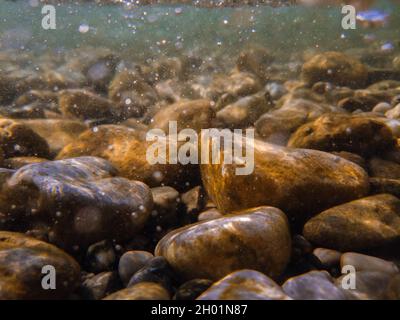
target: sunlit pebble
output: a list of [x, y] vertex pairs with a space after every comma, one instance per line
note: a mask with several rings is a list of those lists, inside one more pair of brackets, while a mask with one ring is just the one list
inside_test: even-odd
[[126, 105], [130, 105], [132, 102], [133, 101], [129, 98], [127, 98], [126, 100], [125, 98], [125, 103]]
[[79, 32], [82, 33], [86, 33], [88, 32], [90, 28], [89, 25], [85, 24], [81, 24], [79, 27]]
[[98, 132], [98, 127], [93, 127], [92, 131], [96, 133]]

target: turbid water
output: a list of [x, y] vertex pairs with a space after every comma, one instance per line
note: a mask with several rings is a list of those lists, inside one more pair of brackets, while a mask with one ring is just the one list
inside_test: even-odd
[[33, 7], [26, 1], [9, 2], [3, 0], [0, 4], [1, 20], [0, 19], [1, 47], [19, 47], [23, 50], [41, 51], [46, 49], [61, 50], [89, 45], [107, 47], [134, 55], [155, 56], [161, 53], [174, 54], [184, 51], [203, 50], [207, 52], [225, 51], [234, 55], [244, 47], [253, 44], [261, 44], [277, 52], [286, 55], [314, 48], [338, 50], [366, 45], [362, 39], [371, 32], [377, 39], [380, 44], [390, 41], [398, 44], [398, 35], [395, 31], [400, 29], [400, 8], [389, 2], [382, 1], [377, 7], [391, 14], [390, 27], [368, 31], [360, 27], [355, 30], [344, 31], [341, 26], [342, 15], [340, 6], [325, 8], [307, 8], [300, 6], [273, 8], [269, 6], [226, 8], [198, 8], [186, 5], [180, 6], [98, 6], [94, 4], [62, 4], [57, 6], [57, 30], [44, 30], [41, 25], [42, 18], [41, 5]]

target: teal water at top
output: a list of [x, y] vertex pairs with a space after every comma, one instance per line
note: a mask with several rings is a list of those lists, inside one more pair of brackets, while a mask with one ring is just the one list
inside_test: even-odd
[[233, 55], [247, 45], [256, 44], [268, 47], [278, 53], [287, 54], [296, 53], [312, 48], [317, 48], [338, 50], [366, 45], [366, 39], [372, 35], [376, 41], [376, 45], [382, 45], [390, 41], [396, 48], [400, 39], [400, 6], [381, 0], [376, 7], [391, 13], [389, 25], [380, 28], [366, 29], [358, 25], [357, 30], [343, 30], [341, 26], [342, 15], [340, 7], [322, 8], [289, 7], [273, 8], [267, 6], [214, 9], [197, 8], [190, 6], [149, 6], [129, 8], [121, 6], [99, 6], [92, 4], [64, 4], [56, 6], [57, 30], [44, 30], [41, 25], [42, 20], [41, 5], [33, 7], [26, 1], [0, 1], [0, 48], [10, 47], [40, 52], [47, 49], [58, 50], [88, 46], [108, 47], [122, 53], [146, 56], [198, 50], [205, 52], [224, 51]]

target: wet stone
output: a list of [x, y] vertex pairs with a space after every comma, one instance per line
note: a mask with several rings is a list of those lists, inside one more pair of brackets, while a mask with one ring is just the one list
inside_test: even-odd
[[142, 251], [126, 251], [121, 257], [119, 261], [118, 268], [118, 272], [121, 279], [125, 286], [129, 283], [129, 281], [134, 274], [145, 266], [154, 256], [150, 252]]
[[113, 246], [111, 242], [106, 240], [91, 245], [88, 249], [86, 255], [84, 264], [85, 264], [87, 270], [94, 273], [98, 273], [107, 271], [111, 271], [114, 267], [116, 260], [116, 254]]
[[128, 179], [142, 181], [152, 187], [161, 186], [159, 185], [180, 186], [185, 185], [185, 182], [191, 181], [193, 169], [188, 166], [184, 167], [178, 164], [156, 164], [152, 165], [147, 161], [146, 154], [149, 143], [143, 141], [143, 131], [119, 125], [102, 125], [88, 130], [81, 134], [78, 139], [64, 147], [56, 158], [61, 159], [84, 156], [92, 156], [104, 158], [110, 162], [118, 171], [119, 175]]
[[155, 257], [149, 260], [148, 260], [144, 267], [138, 270], [130, 279], [127, 287], [132, 287], [138, 283], [145, 282], [151, 282], [160, 283], [165, 288], [171, 291], [173, 277], [173, 273], [166, 259], [162, 257]]
[[119, 281], [118, 276], [115, 272], [102, 272], [86, 279], [85, 279], [80, 288], [81, 294], [84, 299], [91, 300], [99, 300], [116, 291], [120, 289], [121, 285]]
[[351, 298], [351, 295], [346, 290], [342, 289], [335, 285], [334, 280], [327, 271], [310, 271], [310, 272], [288, 279], [282, 286], [283, 290], [287, 295], [296, 300], [347, 300]]
[[[0, 231], [0, 299], [4, 300], [35, 299], [65, 299], [74, 291], [78, 284], [80, 268], [77, 262], [67, 254], [54, 246], [19, 233]], [[54, 267], [56, 271], [56, 290], [44, 290], [41, 285], [43, 276], [42, 270], [46, 265], [50, 265]]]
[[40, 163], [48, 161], [48, 159], [41, 158], [31, 156], [33, 157], [15, 157], [9, 158], [4, 160], [3, 165], [5, 167], [11, 169], [18, 169], [26, 165], [37, 163]]
[[60, 92], [59, 97], [59, 104], [61, 112], [67, 117], [83, 119], [83, 120], [90, 119], [112, 118], [116, 116], [116, 111], [114, 110], [111, 102], [105, 98], [99, 96], [91, 92], [86, 90], [75, 89], [73, 90], [64, 90]]
[[374, 158], [370, 159], [368, 163], [369, 171], [371, 177], [390, 179], [400, 179], [400, 164], [394, 163], [396, 162], [389, 161], [374, 157]]
[[340, 265], [341, 252], [334, 250], [323, 248], [316, 248], [313, 252], [313, 253], [320, 261], [324, 267], [328, 269], [332, 268], [337, 267]]
[[37, 219], [51, 225], [50, 241], [63, 247], [82, 246], [89, 245], [104, 239], [121, 240], [129, 239], [142, 228], [150, 215], [153, 203], [150, 190], [144, 183], [114, 176], [117, 171], [105, 160], [93, 157], [82, 157], [28, 165], [16, 171], [3, 188], [3, 192], [5, 200], [1, 207], [2, 212], [6, 212], [10, 219], [28, 219], [33, 214]]
[[[355, 279], [355, 289], [348, 290], [355, 299], [362, 300], [380, 300], [388, 298], [388, 291], [391, 278], [392, 280], [392, 275], [386, 273], [374, 271], [357, 271]], [[338, 286], [340, 286], [344, 280], [344, 276], [341, 276], [335, 281]]]
[[357, 200], [331, 208], [321, 213], [310, 220], [305, 224], [303, 232], [304, 236], [313, 243], [319, 246], [344, 251], [356, 251], [369, 249], [384, 246], [388, 246], [400, 240], [400, 218], [399, 214], [400, 200], [393, 195], [385, 194], [380, 194]]
[[356, 88], [365, 86], [368, 79], [368, 69], [360, 61], [345, 54], [338, 52], [326, 52], [317, 55], [312, 58], [303, 65], [302, 72], [302, 77], [304, 81], [311, 85], [319, 81], [324, 81], [332, 83], [336, 85], [354, 87]]
[[82, 122], [76, 120], [60, 119], [32, 119], [21, 121], [46, 141], [49, 146], [51, 154], [56, 155], [64, 146], [77, 140], [78, 136], [84, 131], [88, 129], [87, 125]]
[[391, 275], [395, 275], [399, 273], [399, 269], [395, 263], [375, 257], [353, 252], [349, 252], [342, 255], [340, 261], [342, 269], [345, 265], [350, 265], [354, 267], [356, 271], [373, 271], [385, 273]]
[[211, 209], [201, 212], [198, 216], [198, 221], [205, 221], [217, 219], [223, 217], [223, 215], [215, 208], [211, 208]]
[[206, 278], [207, 279], [216, 280], [238, 269], [249, 268], [263, 272], [273, 277], [279, 276], [285, 268], [290, 256], [291, 241], [286, 217], [280, 210], [270, 207], [261, 207], [209, 221], [201, 222], [178, 229], [167, 234], [158, 244], [155, 251], [157, 256], [164, 256], [178, 276], [184, 279]]
[[22, 156], [33, 156], [47, 158], [50, 156], [48, 143], [30, 128], [24, 124], [10, 119], [0, 119], [0, 147], [6, 158]]
[[197, 298], [213, 284], [214, 283], [210, 280], [206, 279], [195, 279], [188, 281], [181, 285], [177, 290], [173, 298], [173, 300], [194, 300]]
[[288, 143], [288, 147], [315, 149], [325, 151], [345, 151], [363, 155], [369, 155], [378, 153], [393, 148], [395, 140], [391, 130], [385, 123], [374, 118], [334, 114], [328, 114], [320, 117], [313, 122], [301, 126], [291, 137]]
[[152, 282], [142, 282], [133, 286], [116, 292], [112, 294], [105, 297], [104, 300], [169, 300], [170, 296], [167, 290], [159, 284]]
[[178, 191], [171, 187], [157, 187], [151, 189], [153, 197], [154, 203], [154, 207], [152, 213], [152, 224], [163, 227], [172, 225], [176, 222], [177, 216], [178, 205], [180, 201], [180, 196]]
[[241, 270], [232, 273], [215, 283], [196, 300], [292, 300], [283, 292], [282, 288], [271, 279], [262, 273], [252, 270]]
[[319, 151], [281, 147], [258, 140], [249, 139], [245, 142], [254, 146], [254, 171], [248, 175], [236, 175], [237, 164], [207, 164], [201, 165], [202, 180], [207, 193], [216, 205], [221, 214], [262, 205], [267, 205], [279, 208], [286, 213], [289, 217], [300, 221], [305, 219], [310, 215], [318, 213], [336, 204], [342, 203], [368, 195], [369, 184], [366, 172], [359, 166], [340, 157]]

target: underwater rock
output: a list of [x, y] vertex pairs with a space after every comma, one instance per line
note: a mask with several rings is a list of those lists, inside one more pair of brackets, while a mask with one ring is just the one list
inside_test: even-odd
[[160, 257], [155, 257], [151, 259], [139, 270], [131, 277], [127, 286], [128, 287], [134, 286], [138, 283], [143, 282], [152, 282], [161, 284], [165, 288], [171, 291], [172, 285], [173, 273], [170, 266], [165, 258], [158, 256]]
[[129, 251], [124, 253], [121, 257], [119, 261], [118, 268], [118, 272], [121, 279], [125, 286], [129, 283], [129, 281], [133, 275], [147, 264], [154, 256], [150, 252], [142, 251]]
[[110, 83], [114, 76], [117, 65], [120, 59], [114, 54], [110, 53], [103, 56], [98, 57], [89, 63], [83, 68], [82, 72], [86, 77], [90, 86], [91, 84], [95, 89], [99, 91], [106, 92]]
[[194, 300], [197, 298], [213, 284], [214, 283], [210, 280], [206, 279], [194, 279], [186, 282], [178, 288], [173, 298], [173, 300]]
[[400, 119], [400, 103], [398, 104], [389, 110], [385, 113], [385, 116], [390, 119]]
[[359, 155], [354, 153], [343, 151], [339, 151], [341, 152], [330, 152], [334, 155], [336, 155], [354, 163], [358, 165], [367, 171], [367, 164], [365, 159]]
[[288, 279], [282, 286], [283, 290], [287, 295], [296, 300], [348, 300], [353, 298], [349, 292], [335, 285], [334, 281], [335, 279], [330, 276], [328, 272], [324, 271], [310, 271], [310, 272]]
[[292, 300], [283, 292], [282, 288], [271, 279], [262, 273], [252, 270], [241, 270], [232, 273], [215, 283], [196, 300]]
[[244, 97], [231, 104], [229, 104], [219, 111], [216, 114], [217, 119], [221, 121], [225, 125], [234, 129], [247, 127], [251, 125], [263, 114], [269, 111], [272, 107], [272, 103], [268, 101], [264, 92], [263, 92], [250, 96]]
[[334, 250], [323, 248], [317, 248], [313, 251], [313, 255], [317, 257], [324, 267], [328, 269], [332, 268], [337, 267], [340, 265], [341, 252]]
[[21, 107], [22, 106], [30, 104], [35, 102], [39, 102], [43, 104], [47, 104], [56, 103], [58, 102], [58, 93], [52, 91], [46, 90], [30, 90], [21, 95], [15, 100], [14, 104]]
[[386, 246], [390, 246], [400, 240], [400, 218], [399, 214], [400, 206], [400, 200], [395, 196], [388, 194], [380, 194], [357, 200], [331, 208], [319, 214], [307, 222], [304, 227], [303, 234], [308, 240], [317, 245], [342, 251], [357, 251]]
[[400, 198], [400, 180], [396, 179], [376, 178], [370, 178], [370, 184], [371, 188], [370, 192], [371, 194], [375, 194], [388, 193]]
[[254, 144], [254, 171], [249, 175], [236, 175], [237, 164], [207, 164], [201, 165], [202, 178], [205, 189], [221, 213], [231, 212], [242, 209], [265, 205], [276, 207], [284, 211], [291, 218], [301, 221], [306, 217], [338, 204], [368, 195], [369, 186], [367, 173], [359, 166], [342, 158], [323, 152], [311, 150], [288, 148], [266, 143], [256, 139], [251, 142], [249, 138], [246, 143]]
[[255, 123], [256, 132], [262, 137], [262, 139], [275, 144], [286, 145], [288, 139], [293, 132], [302, 125], [317, 118], [325, 113], [335, 111], [332, 107], [327, 106], [303, 99], [295, 99], [291, 100], [288, 100], [280, 107], [262, 115]]
[[108, 95], [110, 100], [117, 104], [119, 109], [119, 112], [123, 118], [140, 117], [153, 105], [158, 101], [158, 96], [156, 90], [148, 83], [147, 83], [137, 71], [125, 70], [116, 74], [109, 86]]
[[203, 212], [198, 215], [198, 221], [204, 221], [216, 219], [223, 217], [223, 216], [216, 208], [212, 208]]
[[213, 280], [217, 280], [238, 269], [249, 268], [263, 272], [273, 277], [281, 274], [289, 260], [291, 244], [288, 224], [286, 216], [278, 209], [270, 207], [260, 207], [226, 216], [222, 218], [190, 225], [175, 230], [167, 234], [158, 244], [155, 251], [156, 255], [165, 257], [175, 272], [184, 279], [204, 278]]
[[83, 156], [94, 156], [103, 158], [109, 161], [118, 171], [120, 176], [133, 180], [143, 181], [151, 187], [159, 186], [162, 184], [172, 186], [181, 186], [188, 182], [194, 174], [192, 168], [178, 164], [157, 164], [151, 165], [146, 158], [146, 151], [150, 144], [143, 140], [144, 131], [133, 129], [124, 126], [114, 125], [102, 125], [86, 131], [81, 134], [78, 139], [63, 148], [56, 158], [61, 159]]
[[10, 169], [18, 169], [26, 165], [35, 163], [39, 163], [47, 161], [50, 161], [47, 159], [36, 157], [13, 157], [11, 158], [5, 159], [3, 162], [3, 166]]
[[342, 268], [347, 265], [351, 265], [355, 268], [356, 272], [363, 271], [367, 271], [380, 272], [385, 273], [390, 275], [394, 275], [399, 273], [399, 269], [395, 263], [381, 259], [380, 258], [352, 252], [347, 252], [349, 253], [345, 253], [341, 256], [340, 263]]
[[[389, 291], [389, 286], [393, 275], [381, 272], [373, 271], [357, 271], [355, 279], [355, 289], [349, 290], [354, 298], [360, 300], [377, 300], [388, 299]], [[337, 287], [341, 285], [344, 279], [345, 275], [340, 277], [335, 280]]]
[[120, 289], [120, 283], [116, 272], [102, 272], [86, 279], [83, 282], [80, 289], [82, 293], [83, 298], [90, 300], [99, 300], [116, 291]]
[[[78, 284], [80, 273], [80, 268], [77, 262], [67, 254], [54, 246], [19, 233], [0, 231], [0, 299], [5, 300], [28, 299], [66, 299], [74, 290]], [[41, 285], [43, 277], [49, 273], [47, 269], [45, 274], [41, 273], [44, 267], [50, 265], [56, 269], [56, 288], [53, 290], [44, 290]]]
[[400, 179], [400, 164], [390, 161], [374, 157], [375, 158], [372, 158], [368, 161], [369, 173], [371, 177], [383, 178], [390, 179]]
[[169, 300], [170, 296], [167, 290], [159, 284], [151, 282], [142, 282], [133, 286], [116, 292], [104, 298], [104, 300]]
[[152, 224], [163, 227], [174, 224], [177, 218], [178, 203], [180, 202], [180, 196], [178, 191], [171, 187], [157, 187], [151, 189], [153, 197], [154, 205], [152, 213]]
[[44, 162], [25, 166], [15, 172], [3, 188], [3, 195], [5, 199], [1, 209], [12, 219], [29, 219], [33, 217], [51, 225], [50, 241], [63, 247], [86, 246], [105, 239], [124, 240], [130, 239], [136, 232], [142, 228], [150, 215], [153, 203], [150, 190], [144, 183], [114, 176], [117, 171], [105, 160], [93, 157], [81, 157], [70, 159]]
[[339, 86], [348, 86], [354, 88], [363, 87], [366, 85], [368, 78], [368, 69], [358, 60], [340, 52], [324, 52], [326, 53], [319, 54], [315, 56], [308, 61], [304, 63], [302, 70], [302, 77], [304, 81], [310, 85], [320, 81], [329, 82]]
[[240, 53], [238, 58], [236, 64], [237, 69], [242, 72], [249, 72], [254, 74], [264, 82], [268, 79], [270, 75], [269, 72], [269, 68], [274, 60], [274, 58], [270, 52], [265, 48], [259, 47], [255, 47], [246, 50]]
[[112, 271], [114, 267], [116, 260], [116, 253], [112, 244], [110, 241], [104, 240], [105, 241], [98, 242], [89, 246], [84, 260], [85, 270], [90, 272], [97, 273], [108, 271]]
[[206, 204], [206, 195], [204, 190], [202, 186], [197, 186], [182, 194], [181, 197], [182, 203], [185, 205], [186, 213], [189, 217], [196, 217], [204, 208]]
[[198, 132], [202, 129], [209, 128], [211, 127], [211, 120], [216, 116], [211, 106], [211, 102], [207, 100], [191, 100], [187, 101], [184, 101], [173, 104], [161, 109], [154, 115], [148, 128], [155, 129], [160, 129], [167, 133], [169, 132], [169, 121], [177, 121], [177, 128], [178, 132], [184, 129], [189, 128]]
[[24, 124], [30, 128], [45, 140], [49, 146], [51, 154], [55, 155], [65, 146], [70, 143], [75, 142], [80, 134], [84, 131], [88, 129], [88, 126], [82, 122], [74, 120], [62, 119], [33, 119], [31, 120], [24, 120], [19, 122]]
[[25, 124], [9, 119], [0, 119], [0, 147], [4, 154], [5, 158], [24, 156], [33, 156], [45, 158], [49, 158], [50, 154], [49, 147], [46, 141]]
[[207, 96], [212, 100], [216, 101], [220, 98], [226, 93], [228, 97], [236, 99], [236, 98], [254, 94], [262, 90], [262, 86], [259, 79], [251, 73], [245, 72], [234, 72], [229, 75], [220, 75], [214, 76], [213, 80], [208, 89], [207, 87]]
[[374, 106], [374, 109], [373, 107], [372, 112], [377, 113], [384, 114], [392, 108], [390, 104], [386, 102], [381, 102]]
[[355, 153], [366, 156], [390, 149], [395, 146], [395, 140], [390, 128], [377, 118], [373, 118], [360, 116], [351, 116], [343, 114], [327, 114], [320, 117], [313, 122], [301, 126], [291, 137], [288, 143], [288, 147], [312, 149], [327, 151], [345, 151]]
[[62, 90], [59, 95], [59, 106], [62, 113], [67, 117], [76, 118], [84, 120], [91, 119], [100, 119], [104, 118], [113, 119], [116, 115], [112, 105], [111, 101], [86, 90], [76, 89]]

